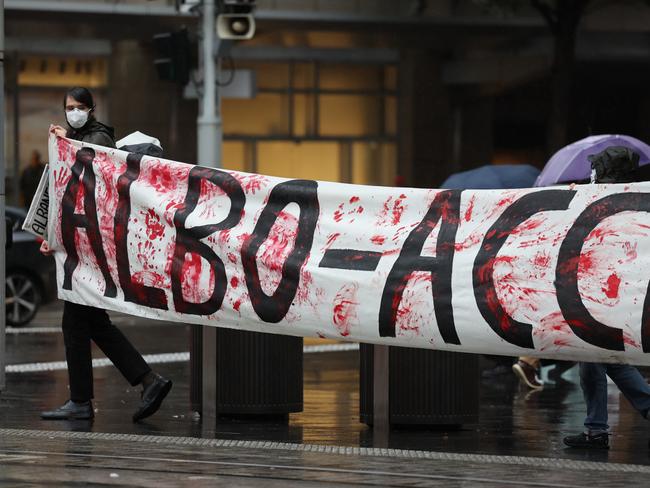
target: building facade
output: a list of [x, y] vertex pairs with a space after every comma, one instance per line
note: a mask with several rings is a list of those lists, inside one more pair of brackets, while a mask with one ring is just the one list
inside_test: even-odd
[[[369, 184], [436, 187], [451, 173], [488, 163], [527, 162], [542, 166], [547, 157], [546, 139], [554, 40], [543, 18], [525, 1], [509, 11], [494, 8], [499, 2], [471, 0], [452, 1], [322, 0], [257, 0], [255, 15], [258, 29], [252, 40], [233, 43], [222, 52], [220, 86], [224, 136], [223, 167], [272, 175]], [[97, 98], [97, 118], [115, 127], [118, 138], [138, 129], [161, 139], [167, 158], [194, 163], [196, 159], [197, 88], [159, 80], [153, 62], [157, 56], [152, 35], [187, 28], [193, 42], [197, 37], [197, 15], [184, 9], [179, 11], [175, 0], [5, 0], [7, 43], [7, 191], [10, 203], [17, 203], [16, 178], [35, 149], [46, 157], [47, 126], [63, 122], [62, 97], [66, 86], [90, 86]], [[571, 141], [593, 133], [620, 132], [648, 139], [650, 127], [645, 86], [650, 49], [646, 40], [650, 14], [648, 6], [613, 4], [585, 14], [579, 28], [567, 138]]]

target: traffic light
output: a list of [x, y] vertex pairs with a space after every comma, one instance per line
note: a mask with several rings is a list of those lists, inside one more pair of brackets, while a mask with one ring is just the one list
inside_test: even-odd
[[154, 62], [158, 75], [161, 80], [173, 81], [183, 85], [188, 84], [191, 67], [191, 52], [187, 29], [178, 30], [180, 31], [157, 34], [153, 36], [153, 40], [157, 55]]
[[255, 0], [223, 0], [219, 10], [221, 12], [217, 17], [216, 26], [217, 36], [222, 39], [231, 39], [235, 40], [240, 39], [244, 40], [252, 38], [255, 32], [255, 21], [252, 12], [255, 6]]

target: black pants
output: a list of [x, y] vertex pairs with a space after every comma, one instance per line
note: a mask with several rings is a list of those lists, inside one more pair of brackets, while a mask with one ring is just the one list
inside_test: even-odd
[[132, 386], [136, 386], [151, 369], [140, 354], [118, 328], [113, 325], [105, 310], [65, 301], [62, 324], [68, 369], [71, 400], [78, 402], [89, 401], [93, 396], [93, 378], [91, 348], [91, 339], [113, 363]]

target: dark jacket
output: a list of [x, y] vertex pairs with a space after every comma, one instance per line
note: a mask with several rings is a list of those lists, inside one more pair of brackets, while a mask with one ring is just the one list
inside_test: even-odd
[[610, 146], [598, 153], [593, 155], [588, 155], [592, 170], [595, 171], [595, 179], [594, 183], [626, 183], [636, 181], [638, 170], [640, 157], [638, 153], [627, 147], [619, 146]]
[[112, 148], [115, 148], [114, 128], [101, 123], [92, 117], [82, 128], [78, 129], [70, 128], [67, 132], [67, 137], [84, 142]]

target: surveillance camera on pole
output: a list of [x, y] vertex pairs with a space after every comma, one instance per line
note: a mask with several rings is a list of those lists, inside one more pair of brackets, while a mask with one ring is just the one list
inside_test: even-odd
[[221, 13], [217, 16], [216, 25], [216, 31], [217, 35], [220, 39], [235, 40], [245, 40], [250, 39], [254, 36], [255, 30], [255, 21], [252, 12], [255, 6], [255, 0], [223, 0], [220, 11]]

